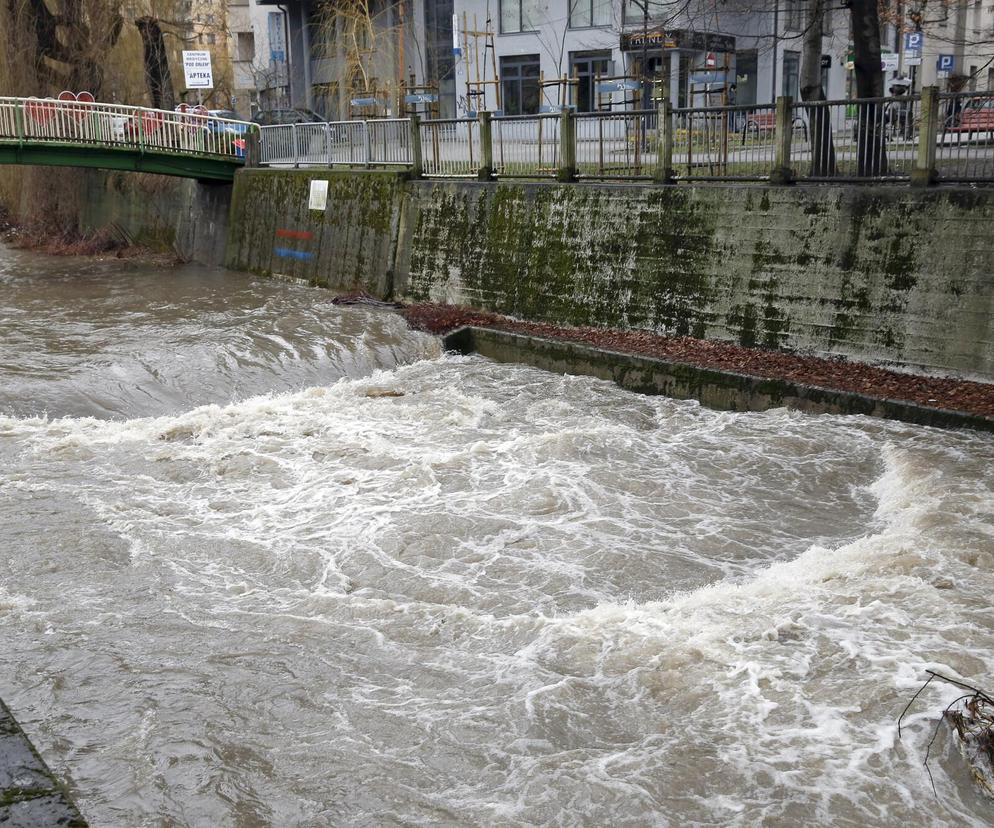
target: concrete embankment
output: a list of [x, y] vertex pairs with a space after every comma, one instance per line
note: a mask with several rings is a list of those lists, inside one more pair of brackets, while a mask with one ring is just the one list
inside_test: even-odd
[[736, 411], [764, 411], [772, 408], [786, 407], [814, 414], [859, 414], [942, 428], [966, 428], [994, 432], [994, 419], [907, 402], [776, 379], [759, 377], [634, 354], [606, 350], [579, 343], [477, 327], [463, 327], [443, 337], [446, 349], [465, 354], [474, 353], [502, 362], [526, 364], [553, 372], [589, 376], [610, 380], [625, 389], [645, 394], [697, 400], [711, 408]]
[[9, 828], [48, 828], [53, 825], [68, 828], [86, 828], [87, 824], [61, 784], [45, 764], [4, 703], [0, 699], [0, 824]]
[[[954, 188], [929, 190], [888, 187], [653, 186], [532, 182], [406, 181], [400, 172], [253, 169], [239, 172], [234, 185], [227, 266], [292, 277], [343, 290], [362, 288], [382, 297], [452, 303], [554, 324], [633, 328], [813, 353], [905, 368], [994, 380], [994, 233], [994, 192]], [[327, 208], [309, 209], [310, 183], [328, 181]]]

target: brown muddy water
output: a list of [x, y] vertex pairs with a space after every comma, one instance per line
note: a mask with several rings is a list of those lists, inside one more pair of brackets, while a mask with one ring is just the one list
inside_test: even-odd
[[157, 269], [132, 263], [56, 260], [2, 250], [0, 261], [0, 692], [95, 826], [672, 825], [989, 825], [994, 809], [978, 792], [945, 729], [931, 751], [937, 796], [921, 763], [940, 710], [958, 691], [935, 684], [924, 693], [898, 740], [896, 719], [930, 667], [991, 688], [994, 683], [994, 442], [989, 435], [936, 431], [880, 421], [789, 412], [719, 413], [691, 403], [628, 394], [604, 382], [442, 354], [435, 339], [412, 332], [393, 314], [331, 305], [329, 293], [200, 268]]

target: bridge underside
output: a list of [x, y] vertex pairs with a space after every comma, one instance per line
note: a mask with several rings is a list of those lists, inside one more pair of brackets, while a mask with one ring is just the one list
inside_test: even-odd
[[140, 152], [131, 147], [103, 147], [64, 143], [27, 144], [7, 143], [0, 141], [0, 164], [76, 167], [142, 172], [198, 179], [208, 181], [233, 182], [235, 172], [243, 165], [228, 158], [220, 158], [209, 156], [179, 155], [151, 150]]

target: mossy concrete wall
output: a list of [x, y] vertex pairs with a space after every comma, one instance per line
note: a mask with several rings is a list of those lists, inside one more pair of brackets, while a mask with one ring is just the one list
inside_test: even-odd
[[412, 299], [470, 305], [519, 317], [573, 325], [616, 326], [846, 356], [865, 361], [994, 378], [994, 191], [947, 189], [925, 191], [899, 187], [827, 186], [823, 187], [571, 185], [537, 183], [491, 184], [420, 182], [409, 185], [398, 269], [398, 293]]
[[199, 182], [195, 180], [147, 174], [88, 170], [83, 172], [84, 177], [82, 202], [80, 206], [80, 228], [85, 231], [95, 231], [110, 227], [126, 241], [159, 250], [172, 250], [185, 259], [211, 265], [222, 265], [225, 258], [228, 216], [232, 188], [231, 184]]
[[[994, 190], [861, 186], [783, 187], [719, 185], [677, 187], [539, 182], [406, 181], [401, 173], [269, 170], [242, 170], [235, 178], [227, 266], [298, 278], [337, 289], [364, 288], [384, 298], [445, 302], [562, 324], [633, 328], [848, 357], [863, 361], [994, 379]], [[315, 177], [329, 181], [328, 207], [321, 212], [308, 209], [309, 184]]]
[[[405, 177], [401, 172], [361, 171], [244, 169], [237, 173], [231, 208], [227, 263], [228, 267], [301, 280], [340, 290], [363, 289], [385, 298], [393, 294], [393, 271]], [[310, 182], [316, 180], [328, 181], [327, 207], [323, 210], [309, 209]]]

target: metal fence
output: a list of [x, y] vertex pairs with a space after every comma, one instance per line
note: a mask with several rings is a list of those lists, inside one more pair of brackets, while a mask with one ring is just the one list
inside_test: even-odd
[[580, 113], [576, 115], [576, 164], [578, 176], [582, 178], [601, 179], [617, 178], [634, 179], [652, 178], [659, 160], [658, 143], [658, 110], [632, 110], [634, 111]]
[[269, 126], [261, 128], [260, 149], [261, 164], [271, 166], [322, 166], [345, 165], [408, 166], [412, 165], [410, 119], [384, 119], [373, 121], [345, 121]]
[[994, 92], [979, 93], [939, 93], [939, 125], [935, 164], [938, 179], [953, 182], [994, 182]]
[[480, 139], [480, 123], [475, 119], [445, 119], [422, 122], [419, 126], [424, 173], [433, 177], [476, 177], [481, 162]]
[[673, 110], [673, 146], [672, 165], [677, 178], [687, 180], [763, 180], [769, 178], [775, 159], [775, 106], [771, 105], [735, 106], [711, 108], [678, 108]]
[[528, 116], [507, 116], [494, 118], [492, 127], [494, 168], [496, 175], [506, 177], [554, 177], [557, 173], [559, 160], [561, 116], [557, 113]]
[[917, 156], [921, 124], [921, 99], [916, 96], [844, 101], [795, 103], [792, 112], [792, 127], [791, 166], [797, 179], [817, 181], [832, 180], [909, 180]]
[[0, 97], [0, 142], [21, 141], [72, 144], [107, 145], [149, 150], [241, 158], [246, 154], [245, 137], [257, 127], [250, 123], [189, 112], [180, 112], [84, 101]]
[[[678, 181], [712, 180], [799, 181], [961, 181], [994, 182], [994, 93], [940, 94], [930, 87], [924, 96], [889, 97], [851, 101], [795, 102], [788, 98], [769, 105], [668, 108], [656, 110], [506, 116], [419, 121], [415, 130], [407, 118], [266, 127], [262, 128], [261, 163], [276, 165], [322, 165], [407, 166], [428, 177], [473, 177], [480, 174], [504, 177]], [[0, 130], [8, 117], [0, 104]]]

